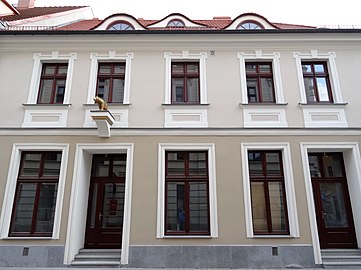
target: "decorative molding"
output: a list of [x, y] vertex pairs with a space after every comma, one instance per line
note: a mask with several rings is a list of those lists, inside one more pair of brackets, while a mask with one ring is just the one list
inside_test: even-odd
[[39, 106], [33, 105], [35, 106], [24, 106], [25, 110], [24, 116], [24, 120], [22, 126], [23, 127], [42, 127], [42, 128], [46, 127], [50, 128], [51, 127], [66, 127], [67, 125], [68, 109], [69, 111], [70, 106], [54, 106], [50, 105], [44, 106]]
[[18, 240], [18, 237], [8, 237], [15, 196], [17, 180], [21, 158], [21, 153], [24, 151], [61, 151], [62, 154], [57, 194], [52, 237], [26, 237], [26, 239], [59, 239], [61, 219], [63, 206], [64, 191], [66, 176], [66, 168], [67, 168], [69, 144], [58, 144], [54, 143], [50, 144], [39, 144], [14, 144], [13, 146], [7, 180], [5, 189], [3, 205], [0, 220], [0, 235], [1, 239], [11, 239]]
[[92, 118], [95, 122], [98, 129], [98, 136], [104, 138], [109, 138], [110, 136], [110, 126], [113, 125], [114, 121], [114, 118], [110, 112], [106, 110], [95, 110], [90, 112]]
[[104, 144], [100, 144], [77, 144], [76, 150], [70, 202], [66, 240], [65, 247], [64, 264], [69, 265], [81, 248], [84, 248], [84, 243], [86, 220], [86, 211], [88, 203], [88, 194], [90, 177], [92, 154], [118, 153], [127, 153], [126, 168], [126, 183], [125, 188], [124, 211], [121, 250], [121, 264], [128, 264], [130, 233], [131, 205], [132, 188], [133, 156], [134, 144], [130, 143], [128, 144], [124, 143]]
[[164, 108], [165, 116], [165, 120], [164, 127], [180, 127], [178, 128], [187, 127], [208, 127], [207, 113], [207, 109], [197, 108], [192, 108], [194, 107], [180, 109], [178, 108], [172, 108], [166, 107], [168, 108]]
[[288, 127], [288, 125], [286, 119], [286, 114], [285, 109], [278, 108], [272, 109], [261, 109], [263, 108], [255, 109], [250, 109], [246, 108], [248, 109], [243, 109], [244, 125], [244, 127], [249, 128], [257, 127], [262, 128], [267, 128]]
[[[119, 109], [114, 107], [123, 107], [121, 106], [109, 106], [109, 103], [108, 105], [109, 111], [111, 111], [111, 115], [113, 116], [114, 122], [112, 126], [112, 128], [118, 127], [121, 128], [127, 128], [128, 126], [128, 110], [129, 112], [128, 106], [124, 106], [124, 108]], [[95, 127], [97, 126], [95, 122], [91, 116], [91, 111], [93, 110], [97, 110], [98, 106], [94, 104], [90, 104], [92, 105], [87, 105], [86, 111], [85, 112], [84, 127]]]
[[194, 60], [199, 61], [199, 69], [200, 91], [200, 104], [207, 104], [207, 97], [206, 74], [206, 64], [207, 54], [206, 52], [194, 53], [189, 53], [189, 51], [183, 51], [179, 53], [164, 52], [165, 64], [165, 85], [164, 104], [171, 104], [171, 65], [172, 61], [190, 61]]
[[269, 53], [265, 53], [261, 50], [257, 50], [252, 54], [247, 54], [243, 52], [238, 52], [237, 57], [239, 58], [240, 66], [240, 75], [241, 81], [240, 79], [241, 89], [241, 104], [248, 104], [247, 86], [246, 69], [245, 70], [246, 61], [272, 61], [273, 75], [274, 86], [276, 103], [285, 103], [284, 101], [282, 83], [280, 65], [280, 53], [278, 52]]
[[[158, 191], [157, 214], [157, 238], [165, 238], [165, 230], [164, 226], [165, 222], [164, 216], [165, 196], [165, 163], [166, 159], [165, 152], [171, 150], [184, 150], [188, 151], [195, 150], [204, 150], [208, 151], [209, 185], [209, 198], [210, 220], [210, 238], [218, 238], [218, 227], [217, 204], [216, 179], [215, 149], [215, 145], [203, 143], [197, 144], [189, 143], [191, 144], [178, 143], [180, 144], [172, 143], [160, 143], [158, 147]], [[184, 236], [181, 238], [188, 238], [188, 236]], [[190, 236], [189, 238], [194, 238], [194, 236]]]
[[243, 181], [244, 200], [245, 206], [245, 210], [246, 230], [248, 238], [256, 238], [253, 232], [253, 223], [251, 201], [251, 192], [249, 175], [248, 158], [248, 150], [282, 150], [282, 158], [284, 174], [286, 196], [288, 216], [290, 235], [292, 237], [300, 237], [299, 228], [298, 217], [296, 203], [296, 197], [295, 193], [293, 172], [292, 167], [292, 163], [289, 143], [242, 143], [241, 146]]
[[304, 120], [304, 124], [306, 128], [344, 128], [348, 127], [347, 119], [346, 118], [345, 109], [338, 106], [333, 106], [332, 104], [328, 106], [323, 106], [317, 107], [307, 108], [307, 106], [303, 106], [302, 108]]
[[344, 161], [349, 189], [357, 238], [358, 243], [361, 241], [361, 186], [360, 182], [361, 176], [361, 162], [359, 146], [357, 142], [301, 142], [300, 146], [305, 185], [306, 189], [306, 196], [308, 209], [311, 234], [313, 248], [315, 260], [315, 264], [322, 264], [322, 260], [318, 234], [317, 223], [311, 178], [309, 167], [308, 153], [313, 152], [343, 152]]

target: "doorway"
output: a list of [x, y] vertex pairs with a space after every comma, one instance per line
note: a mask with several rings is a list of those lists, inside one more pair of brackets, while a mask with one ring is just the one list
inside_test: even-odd
[[92, 164], [89, 194], [87, 218], [84, 248], [106, 249], [121, 248], [122, 244], [123, 219], [124, 215], [125, 180], [126, 178], [126, 154], [94, 154], [92, 158]]
[[340, 151], [335, 153], [308, 153], [309, 167], [314, 197], [315, 208], [320, 247], [324, 249], [329, 248], [357, 248], [357, 243], [354, 223], [345, 169], [343, 155]]

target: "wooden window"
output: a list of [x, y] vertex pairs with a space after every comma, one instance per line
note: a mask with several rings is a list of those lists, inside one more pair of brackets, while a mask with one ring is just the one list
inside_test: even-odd
[[9, 236], [21, 237], [51, 237], [52, 235], [55, 212], [57, 194], [61, 161], [61, 152], [23, 152], [21, 158], [20, 167], [17, 181], [15, 198], [14, 203]]
[[275, 234], [289, 234], [288, 216], [287, 212], [285, 188], [281, 151], [248, 151], [248, 158], [251, 192], [251, 197], [253, 224], [254, 235]]
[[40, 104], [62, 104], [64, 99], [67, 73], [68, 68], [68, 64], [64, 63], [44, 63], [42, 66], [42, 70], [41, 74], [39, 91], [37, 103]]
[[166, 235], [210, 235], [210, 227], [209, 222], [210, 218], [209, 211], [209, 184], [208, 161], [208, 155], [206, 151], [194, 151], [190, 152], [184, 151], [166, 151], [166, 158], [165, 199], [165, 221]]
[[199, 66], [199, 62], [173, 62], [171, 65], [171, 96], [172, 104], [176, 104], [178, 103], [182, 104], [186, 103], [193, 104], [200, 104], [200, 99]]
[[109, 103], [123, 103], [124, 93], [125, 71], [125, 63], [99, 63], [98, 68], [97, 82], [97, 86], [96, 95], [102, 98]]
[[246, 75], [247, 87], [248, 103], [275, 103], [275, 98], [273, 76], [272, 63], [266, 62], [246, 62]]
[[330, 83], [329, 75], [326, 62], [302, 62], [302, 66], [303, 76], [306, 94], [307, 103], [312, 103], [323, 102], [332, 103], [333, 101], [332, 93]]

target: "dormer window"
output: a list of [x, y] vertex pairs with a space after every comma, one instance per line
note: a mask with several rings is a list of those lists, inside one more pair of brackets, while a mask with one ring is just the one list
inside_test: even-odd
[[173, 19], [175, 20], [171, 20], [167, 25], [167, 27], [185, 27], [185, 26], [184, 22], [178, 19]]
[[259, 24], [255, 22], [251, 21], [245, 21], [247, 22], [243, 22], [236, 28], [239, 30], [250, 30], [263, 29], [263, 27]]
[[108, 30], [134, 30], [134, 27], [128, 23], [126, 22], [118, 22], [120, 21], [116, 22], [110, 25], [107, 29]]

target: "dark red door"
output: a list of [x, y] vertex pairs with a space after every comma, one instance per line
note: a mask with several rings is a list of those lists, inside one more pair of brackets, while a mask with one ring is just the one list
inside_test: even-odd
[[319, 239], [321, 248], [357, 248], [357, 244], [349, 195], [342, 153], [309, 153], [309, 163], [312, 182], [317, 220]]
[[86, 234], [85, 239], [85, 248], [121, 248], [124, 208], [125, 180], [126, 154], [110, 154], [106, 155], [93, 155], [92, 173], [90, 183], [88, 210]]

